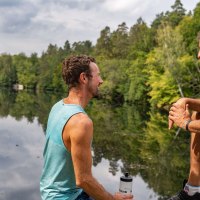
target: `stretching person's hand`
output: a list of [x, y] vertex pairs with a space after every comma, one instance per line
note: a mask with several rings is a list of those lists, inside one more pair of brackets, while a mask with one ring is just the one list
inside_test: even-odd
[[[170, 107], [170, 112], [172, 108], [173, 110], [174, 105], [175, 107], [179, 106], [179, 108], [181, 108], [185, 110], [186, 110], [187, 98], [181, 98], [177, 101], [175, 102], [177, 103], [172, 104], [171, 109]], [[168, 127], [170, 130], [173, 126], [174, 122], [172, 118], [170, 117], [170, 113], [169, 111], [168, 123]]]
[[175, 103], [170, 109], [169, 116], [169, 120], [171, 121], [181, 128], [186, 129], [186, 125], [189, 120], [191, 120], [190, 113], [189, 114], [188, 104], [185, 105], [185, 107], [182, 105], [178, 103]]

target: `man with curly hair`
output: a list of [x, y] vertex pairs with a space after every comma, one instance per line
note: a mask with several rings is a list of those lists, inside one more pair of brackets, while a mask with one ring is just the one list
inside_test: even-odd
[[94, 58], [87, 56], [73, 56], [64, 60], [62, 70], [62, 75], [65, 82], [69, 88], [69, 93], [67, 97], [59, 101], [53, 106], [49, 115], [46, 133], [46, 142], [44, 150], [44, 164], [40, 183], [40, 187], [42, 200], [93, 200], [114, 200], [133, 199], [133, 195], [123, 195], [119, 193], [113, 195], [107, 192], [104, 188], [92, 175], [92, 163], [91, 146], [93, 135], [93, 123], [84, 110], [89, 101], [94, 97], [98, 96], [99, 92], [99, 87], [103, 82], [103, 81], [100, 75], [100, 71], [96, 63]]

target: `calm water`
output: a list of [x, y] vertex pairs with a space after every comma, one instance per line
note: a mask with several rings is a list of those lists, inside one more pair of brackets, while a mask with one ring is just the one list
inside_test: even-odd
[[[175, 130], [169, 132], [167, 129], [167, 116], [157, 111], [152, 112], [141, 106], [133, 106], [124, 105], [120, 107], [114, 107], [98, 100], [94, 100], [88, 106], [86, 110], [94, 122], [95, 129], [93, 143], [93, 174], [99, 182], [103, 184], [106, 189], [112, 193], [118, 191], [120, 176], [127, 170], [133, 177], [133, 192], [136, 200], [163, 200], [175, 193], [180, 189], [182, 180], [187, 176], [189, 164], [189, 136], [185, 132], [181, 132], [175, 137]], [[40, 200], [39, 187], [39, 179], [43, 162], [42, 157], [42, 153], [45, 139], [44, 132], [48, 113], [52, 105], [62, 97], [62, 95], [56, 94], [36, 94], [25, 92], [15, 93], [11, 91], [1, 91], [0, 92], [0, 200]]]

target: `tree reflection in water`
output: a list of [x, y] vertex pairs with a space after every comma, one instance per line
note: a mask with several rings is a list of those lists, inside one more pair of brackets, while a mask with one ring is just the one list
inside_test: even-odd
[[[117, 174], [128, 171], [135, 177], [140, 176], [148, 186], [151, 189], [159, 195], [159, 200], [164, 199], [175, 193], [180, 189], [182, 181], [188, 173], [189, 167], [189, 135], [182, 131], [175, 138], [175, 131], [169, 131], [167, 124], [167, 113], [163, 113], [159, 111], [150, 111], [147, 106], [141, 105], [126, 105], [115, 107], [101, 100], [94, 99], [85, 110], [94, 122], [93, 154], [93, 166], [95, 167], [105, 159], [109, 161], [108, 171], [113, 177]], [[45, 131], [48, 114], [53, 104], [66, 95], [62, 94], [40, 93], [35, 93], [27, 91], [21, 91], [17, 93], [12, 91], [0, 90], [0, 117], [12, 116], [19, 121], [24, 117], [31, 123], [36, 119]]]

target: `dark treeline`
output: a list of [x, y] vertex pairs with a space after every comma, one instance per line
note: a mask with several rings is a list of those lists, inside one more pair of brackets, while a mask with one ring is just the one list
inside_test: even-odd
[[197, 4], [193, 12], [187, 13], [180, 0], [176, 0], [170, 11], [158, 14], [149, 27], [140, 17], [132, 27], [128, 28], [125, 22], [119, 25], [117, 29], [112, 32], [108, 26], [101, 31], [95, 46], [90, 40], [75, 42], [71, 45], [68, 39], [62, 47], [50, 44], [47, 49], [40, 57], [35, 52], [31, 56], [27, 56], [23, 53], [16, 55], [0, 54], [0, 85], [10, 87], [16, 83], [22, 84], [26, 89], [60, 91], [65, 91], [66, 87], [61, 78], [61, 64], [64, 58], [74, 54], [87, 54], [95, 57], [101, 70], [104, 81], [102, 88], [102, 96], [106, 99], [112, 102], [135, 102], [143, 104], [149, 102], [152, 107], [162, 108], [182, 96], [198, 97], [200, 93], [200, 64], [196, 58], [198, 47], [198, 34], [200, 30], [200, 3]]

